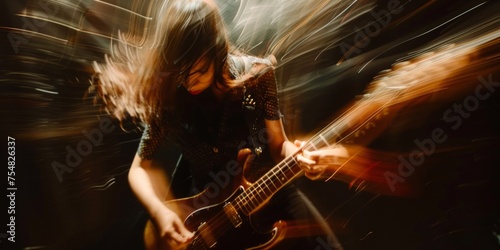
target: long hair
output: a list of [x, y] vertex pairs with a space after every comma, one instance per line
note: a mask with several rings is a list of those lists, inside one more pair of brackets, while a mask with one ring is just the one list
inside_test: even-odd
[[111, 47], [111, 55], [105, 55], [105, 63], [94, 63], [94, 69], [96, 73], [97, 85], [93, 86], [105, 105], [107, 112], [122, 121], [128, 117], [132, 117], [135, 121], [139, 120], [147, 124], [160, 124], [166, 111], [174, 108], [176, 90], [180, 83], [196, 62], [202, 58], [207, 59], [214, 64], [214, 81], [225, 85], [228, 81], [227, 72], [227, 58], [229, 51], [229, 44], [224, 23], [215, 3], [202, 0], [167, 0], [159, 8], [154, 20], [154, 24], [149, 27], [150, 34], [146, 37], [141, 46], [131, 46], [135, 40], [120, 33], [118, 44]]

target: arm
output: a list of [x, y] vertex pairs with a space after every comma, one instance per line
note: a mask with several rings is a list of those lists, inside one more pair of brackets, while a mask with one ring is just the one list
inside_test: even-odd
[[266, 118], [265, 122], [266, 128], [269, 134], [269, 146], [271, 155], [276, 162], [280, 161], [289, 155], [295, 149], [292, 147], [288, 147], [289, 142], [285, 133], [281, 120], [267, 120]]
[[171, 210], [162, 203], [167, 196], [168, 181], [163, 171], [159, 168], [155, 166], [154, 161], [140, 158], [140, 156], [136, 154], [131, 166], [128, 176], [128, 179], [132, 190], [142, 204], [150, 215], [152, 220], [158, 229], [158, 232], [161, 237], [170, 244], [176, 245], [185, 243], [192, 237], [192, 233], [187, 230], [178, 216]]
[[[269, 145], [271, 154], [274, 160], [278, 162], [287, 157], [297, 152], [303, 143], [297, 140], [293, 143], [289, 141], [284, 131], [282, 120], [279, 117], [279, 104], [276, 80], [274, 73], [274, 68], [263, 74], [260, 79], [264, 102], [260, 108], [266, 110], [265, 124], [269, 137]], [[301, 152], [297, 155], [297, 159], [300, 165], [304, 170], [307, 177], [311, 179], [318, 179], [327, 169], [334, 169], [338, 167], [340, 163], [340, 159], [346, 159], [349, 155], [346, 149], [338, 144], [338, 147], [317, 150], [312, 152], [306, 151]]]
[[269, 133], [269, 137], [270, 139], [269, 144], [272, 156], [274, 160], [278, 162], [294, 153], [300, 148], [295, 144], [288, 140], [283, 127], [281, 119], [277, 120], [269, 120], [265, 119], [266, 128]]

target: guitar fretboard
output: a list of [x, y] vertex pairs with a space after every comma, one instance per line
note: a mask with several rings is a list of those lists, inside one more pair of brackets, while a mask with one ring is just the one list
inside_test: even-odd
[[[237, 209], [248, 215], [249, 214], [267, 201], [273, 195], [291, 181], [302, 174], [302, 170], [296, 160], [296, 156], [300, 151], [299, 151], [288, 157], [279, 163], [259, 179], [251, 186], [238, 196], [237, 196], [233, 202], [233, 206]], [[301, 150], [315, 150], [323, 147], [332, 146], [332, 142], [340, 135], [341, 128], [346, 127], [346, 124], [342, 122], [336, 122], [328, 126], [310, 139]]]
[[304, 150], [312, 151], [327, 147], [333, 147], [339, 141], [347, 138], [357, 131], [362, 131], [365, 127], [369, 127], [368, 123], [375, 121], [383, 109], [404, 91], [404, 89], [390, 88], [378, 88], [368, 95], [364, 95], [360, 100], [339, 119], [332, 122], [314, 136], [299, 150], [279, 163], [258, 180], [251, 186], [235, 198], [232, 205], [238, 210], [248, 215], [268, 200], [273, 195], [291, 181], [302, 174], [303, 171], [299, 165], [296, 159], [297, 154]]

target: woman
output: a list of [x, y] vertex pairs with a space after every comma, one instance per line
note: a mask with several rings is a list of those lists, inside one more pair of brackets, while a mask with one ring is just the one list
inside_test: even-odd
[[[165, 189], [169, 184], [167, 180], [158, 175], [154, 159], [159, 147], [166, 141], [172, 142], [179, 148], [192, 176], [192, 186], [189, 191], [193, 195], [208, 186], [228, 164], [236, 159], [240, 149], [249, 147], [257, 155], [247, 177], [254, 180], [284, 158], [297, 151], [297, 145], [288, 141], [284, 132], [279, 112], [276, 81], [273, 68], [275, 61], [273, 57], [265, 59], [247, 56], [230, 47], [222, 19], [214, 2], [207, 0], [177, 0], [165, 2], [160, 10], [153, 34], [141, 48], [130, 48], [124, 41], [114, 48], [114, 55], [107, 59], [105, 64], [95, 64], [95, 69], [99, 76], [99, 95], [105, 103], [108, 111], [121, 120], [131, 116], [145, 125], [144, 133], [129, 172], [129, 181], [132, 189], [145, 208], [155, 226], [157, 235], [162, 239], [159, 244], [172, 248], [180, 248], [191, 242], [193, 235], [176, 213], [164, 205]], [[289, 185], [277, 193], [262, 210], [264, 225], [279, 220], [295, 221], [311, 220], [314, 209], [307, 205], [307, 200], [293, 186]], [[305, 239], [293, 244], [299, 249], [313, 249], [318, 244]], [[314, 174], [314, 161], [301, 156], [303, 167], [309, 170], [309, 174]]]

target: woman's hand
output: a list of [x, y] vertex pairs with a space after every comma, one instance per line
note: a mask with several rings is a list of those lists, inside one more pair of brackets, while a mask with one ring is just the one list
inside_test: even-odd
[[168, 249], [181, 249], [187, 245], [193, 237], [193, 233], [186, 228], [181, 220], [178, 215], [171, 210], [166, 207], [163, 204], [156, 209], [156, 211], [152, 214], [152, 218], [156, 226], [159, 235], [165, 244], [166, 243], [168, 245]]
[[[329, 170], [332, 171], [339, 168], [348, 158], [349, 156], [347, 149], [337, 144], [335, 147], [319, 149], [320, 150], [310, 151], [304, 150], [299, 154], [297, 155], [297, 159], [301, 167], [305, 172], [306, 177], [312, 180], [315, 180], [321, 177], [325, 171]], [[305, 143], [301, 141], [295, 141], [294, 144], [298, 147], [302, 147]]]

